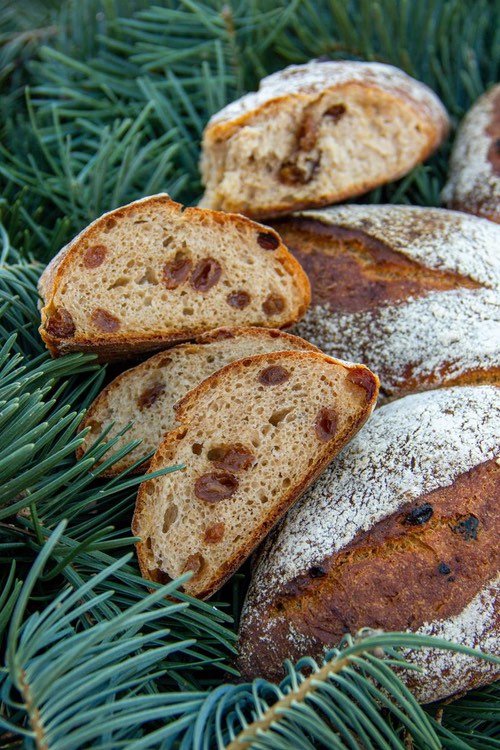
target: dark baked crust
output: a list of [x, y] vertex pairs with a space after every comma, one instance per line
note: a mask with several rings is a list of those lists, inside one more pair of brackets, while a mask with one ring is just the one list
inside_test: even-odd
[[[261, 601], [257, 615], [251, 622], [276, 620], [277, 625], [272, 630], [272, 645], [244, 623], [240, 635], [240, 667], [247, 678], [265, 676], [271, 680], [282, 677], [282, 662], [285, 658], [298, 659], [301, 655], [300, 641], [292, 642], [278, 624], [283, 617], [306, 638], [310, 652], [320, 657], [324, 648], [337, 644], [346, 632], [354, 633], [364, 627], [393, 631], [416, 630], [425, 623], [455, 617], [497, 575], [500, 565], [497, 506], [500, 495], [500, 467], [496, 460], [490, 460], [459, 476], [452, 485], [437, 489], [402, 507], [399, 511], [373, 526], [369, 531], [358, 533], [351, 543], [328, 559], [319, 560], [306, 571], [272, 593], [266, 605]], [[500, 616], [500, 603], [496, 603], [495, 617]], [[485, 680], [478, 677], [477, 685]]]

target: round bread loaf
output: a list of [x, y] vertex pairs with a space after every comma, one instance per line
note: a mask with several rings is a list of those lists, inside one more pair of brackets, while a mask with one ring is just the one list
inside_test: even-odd
[[382, 396], [391, 398], [444, 385], [500, 383], [500, 227], [484, 219], [443, 209], [388, 205], [378, 206], [349, 205], [296, 214], [273, 222], [288, 247], [305, 269], [312, 287], [312, 305], [294, 332], [317, 346], [331, 356], [366, 363], [380, 378]]
[[451, 208], [479, 215], [500, 223], [500, 83], [480, 97], [465, 117], [458, 131], [451, 156], [449, 178], [442, 194], [443, 203]]
[[[379, 408], [363, 429], [289, 513], [267, 541], [256, 564], [242, 616], [240, 634], [240, 665], [245, 677], [265, 676], [276, 680], [283, 676], [282, 663], [285, 658], [297, 659], [307, 654], [320, 657], [325, 649], [336, 646], [346, 632], [356, 633], [362, 627], [433, 635], [497, 654], [500, 646], [500, 562], [498, 504], [500, 493], [499, 438], [500, 430], [500, 390], [494, 386], [452, 388], [408, 396]], [[464, 655], [431, 650], [407, 654], [409, 659], [426, 669], [422, 677], [409, 672], [403, 676], [421, 702], [428, 702], [493, 681], [500, 675], [499, 667]]]
[[262, 218], [290, 212], [301, 208], [326, 205], [366, 192], [376, 186], [401, 177], [435, 150], [447, 133], [448, 119], [443, 105], [430, 89], [393, 66], [376, 63], [345, 61], [328, 62], [312, 61], [305, 65], [291, 66], [262, 80], [258, 91], [249, 94], [229, 105], [212, 117], [204, 133], [201, 169], [206, 190], [201, 206], [243, 213], [249, 216]]

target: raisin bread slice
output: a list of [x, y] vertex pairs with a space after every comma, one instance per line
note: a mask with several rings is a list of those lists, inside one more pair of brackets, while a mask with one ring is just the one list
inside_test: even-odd
[[[132, 422], [132, 427], [115, 443], [114, 450], [118, 450], [132, 440], [142, 440], [141, 444], [109, 469], [103, 472], [100, 476], [113, 476], [128, 468], [152, 451], [156, 450], [166, 435], [177, 426], [174, 408], [176, 402], [204, 379], [222, 367], [238, 359], [261, 353], [289, 350], [302, 350], [319, 351], [316, 347], [300, 338], [278, 330], [254, 327], [244, 328], [231, 328], [227, 327], [214, 330], [197, 338], [194, 343], [178, 345], [165, 352], [158, 353], [139, 365], [122, 373], [105, 388], [90, 407], [80, 429], [91, 428], [77, 452], [78, 459], [89, 449], [103, 429], [113, 423], [107, 439], [113, 438]], [[146, 461], [136, 471], [146, 470], [150, 461]]]
[[146, 481], [140, 487], [132, 528], [134, 534], [141, 538], [137, 548], [142, 575], [158, 582], [192, 570], [193, 575], [184, 587], [187, 593], [200, 598], [210, 597], [243, 562], [278, 520], [365, 422], [374, 407], [378, 391], [378, 378], [364, 366], [345, 363], [316, 352], [276, 352], [251, 357], [231, 363], [211, 376], [184, 397], [177, 407], [177, 418], [182, 424], [166, 438], [153, 458], [151, 471], [174, 465], [185, 465], [182, 470]]
[[158, 350], [177, 342], [185, 341], [221, 325], [256, 325], [274, 328], [288, 327], [305, 314], [310, 298], [309, 282], [298, 262], [288, 253], [276, 232], [243, 217], [194, 208], [185, 208], [162, 194], [143, 199], [106, 214], [95, 221], [58, 254], [40, 278], [40, 291], [43, 298], [41, 336], [53, 356], [75, 350], [96, 352], [102, 361], [123, 358], [142, 352]]
[[249, 93], [212, 116], [204, 132], [201, 171], [206, 190], [201, 205], [209, 208], [240, 212], [255, 218], [274, 216], [303, 208], [326, 205], [344, 200], [402, 176], [434, 151], [446, 135], [448, 128], [447, 113], [437, 96], [426, 86], [393, 66], [377, 63], [345, 61], [313, 61], [307, 64], [290, 66], [263, 79], [257, 92]]

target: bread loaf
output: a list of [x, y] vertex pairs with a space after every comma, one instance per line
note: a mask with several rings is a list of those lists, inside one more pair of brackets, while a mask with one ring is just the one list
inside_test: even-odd
[[441, 386], [500, 382], [500, 228], [487, 220], [442, 209], [390, 205], [378, 206], [351, 205], [306, 212], [272, 222], [286, 244], [307, 272], [312, 288], [312, 304], [304, 320], [293, 330], [332, 356], [366, 363], [380, 377], [382, 394], [387, 398]]
[[201, 171], [206, 190], [201, 205], [209, 208], [240, 212], [258, 218], [273, 216], [303, 208], [325, 205], [364, 193], [376, 186], [401, 177], [435, 150], [447, 133], [448, 121], [445, 109], [432, 91], [397, 68], [385, 64], [347, 61], [329, 62], [313, 61], [305, 65], [291, 66], [262, 80], [258, 91], [244, 96], [212, 117], [205, 130], [202, 148]]
[[[291, 509], [276, 532], [268, 539], [256, 565], [241, 620], [240, 661], [245, 677], [281, 678], [284, 658], [297, 659], [304, 655], [321, 655], [324, 649], [336, 646], [344, 634], [368, 627], [390, 631], [411, 631], [437, 636], [496, 654], [500, 646], [500, 562], [498, 502], [500, 495], [499, 435], [500, 431], [500, 390], [491, 386], [452, 388], [412, 395], [380, 407], [359, 434], [296, 505]], [[409, 654], [410, 660], [426, 668], [421, 678], [408, 672], [405, 676], [420, 702], [428, 702], [493, 681], [500, 676], [499, 667], [461, 654], [427, 651]]]
[[187, 593], [202, 599], [212, 595], [249, 555], [275, 523], [362, 425], [375, 405], [378, 388], [377, 378], [364, 366], [339, 362], [316, 352], [282, 352], [252, 356], [232, 363], [210, 376], [184, 397], [177, 407], [177, 418], [182, 424], [165, 439], [152, 460], [151, 471], [174, 465], [186, 465], [182, 470], [144, 482], [140, 487], [133, 523], [133, 533], [140, 538], [137, 550], [142, 575], [159, 582], [192, 570], [193, 576], [184, 586]]
[[166, 195], [157, 195], [137, 201], [103, 216], [95, 221], [56, 256], [40, 279], [40, 291], [43, 298], [41, 336], [53, 355], [74, 351], [97, 352], [101, 360], [122, 359], [140, 352], [161, 349], [222, 325], [255, 325], [277, 328], [289, 326], [304, 314], [310, 298], [309, 284], [300, 266], [287, 251], [274, 231], [243, 218], [195, 208], [184, 208]]
[[500, 223], [500, 84], [497, 84], [481, 97], [467, 114], [459, 128], [451, 156], [449, 178], [442, 194], [443, 203], [451, 208], [479, 215]]
[[[295, 350], [316, 350], [314, 346], [299, 338], [275, 329], [255, 328], [220, 328], [198, 337], [194, 343], [178, 345], [165, 352], [160, 352], [139, 365], [122, 373], [107, 386], [91, 405], [80, 427], [80, 431], [90, 427], [84, 443], [76, 453], [79, 458], [87, 451], [104, 428], [114, 423], [107, 436], [108, 440], [114, 438], [132, 422], [132, 426], [116, 443], [112, 450], [117, 451], [132, 440], [142, 440], [141, 444], [111, 467], [103, 472], [100, 476], [112, 476], [130, 467], [147, 454], [157, 449], [165, 436], [177, 426], [173, 405], [189, 391], [214, 372], [232, 361], [256, 354], [274, 351]], [[147, 470], [149, 460], [138, 468], [142, 471]]]

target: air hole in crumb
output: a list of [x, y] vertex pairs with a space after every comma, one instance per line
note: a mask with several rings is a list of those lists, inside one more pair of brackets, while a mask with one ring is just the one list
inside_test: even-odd
[[108, 218], [105, 224], [104, 232], [107, 233], [111, 231], [116, 225], [117, 223], [115, 219], [113, 218]]
[[283, 487], [289, 487], [291, 484], [291, 479], [287, 477], [283, 479], [282, 483]]
[[115, 288], [126, 286], [130, 283], [130, 279], [126, 277], [119, 277], [114, 283], [109, 286], [108, 287], [108, 291]]
[[143, 284], [148, 283], [152, 285], [157, 285], [159, 282], [156, 272], [153, 268], [147, 266], [144, 275], [138, 280], [138, 284]]
[[201, 455], [203, 448], [202, 444], [198, 443], [193, 443], [191, 447], [192, 451], [193, 454], [197, 455]]
[[288, 414], [293, 411], [293, 408], [284, 408], [273, 413], [269, 419], [270, 424], [276, 426], [285, 419]]
[[170, 504], [167, 508], [164, 514], [163, 523], [162, 529], [163, 533], [167, 533], [170, 528], [175, 521], [178, 515], [178, 507], [174, 504]]
[[194, 309], [190, 307], [184, 307], [182, 311], [183, 315], [189, 316], [194, 314]]

